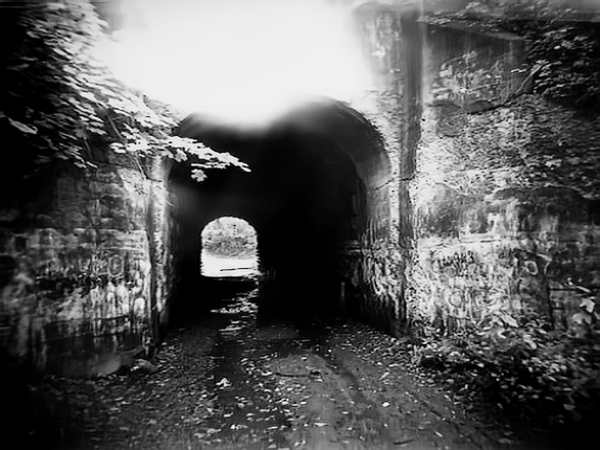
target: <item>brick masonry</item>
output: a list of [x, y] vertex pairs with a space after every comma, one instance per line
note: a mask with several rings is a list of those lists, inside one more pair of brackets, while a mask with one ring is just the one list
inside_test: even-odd
[[[46, 199], [42, 204], [35, 202], [17, 212], [5, 211], [2, 219], [0, 257], [2, 264], [2, 347], [9, 350], [12, 355], [36, 367], [57, 373], [76, 375], [96, 374], [111, 355], [140, 348], [153, 334], [153, 323], [164, 306], [168, 284], [166, 239], [167, 223], [164, 207], [164, 185], [160, 179], [151, 180], [130, 162], [110, 157], [88, 174], [67, 169], [57, 169], [45, 187]], [[26, 214], [30, 220], [22, 220]]]

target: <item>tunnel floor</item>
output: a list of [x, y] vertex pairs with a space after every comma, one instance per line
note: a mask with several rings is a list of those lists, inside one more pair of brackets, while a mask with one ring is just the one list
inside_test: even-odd
[[[288, 322], [259, 318], [256, 291], [246, 289], [223, 298], [207, 316], [172, 330], [154, 358], [152, 370], [139, 369], [94, 380], [71, 380], [49, 377], [37, 389], [49, 402], [54, 423], [50, 425], [60, 448], [219, 449], [461, 449], [540, 448], [519, 440], [508, 425], [500, 424], [438, 385], [412, 364], [405, 342], [389, 337], [357, 323], [343, 322], [298, 326]], [[43, 431], [31, 430], [32, 436]]]

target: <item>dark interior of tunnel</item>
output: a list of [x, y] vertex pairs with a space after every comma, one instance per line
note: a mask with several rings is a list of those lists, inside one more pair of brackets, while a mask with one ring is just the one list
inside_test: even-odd
[[177, 289], [172, 302], [173, 316], [189, 317], [203, 312], [223, 290], [235, 289], [236, 283], [200, 277], [201, 231], [206, 224], [218, 217], [233, 216], [247, 220], [257, 231], [261, 310], [270, 314], [281, 314], [298, 318], [328, 317], [339, 313], [344, 250], [356, 243], [367, 227], [367, 198], [368, 168], [377, 166], [379, 136], [367, 121], [345, 105], [333, 102], [321, 102], [293, 110], [266, 127], [249, 129], [220, 123], [196, 116], [190, 116], [179, 127], [180, 135], [195, 138], [215, 150], [228, 152], [250, 165], [250, 173], [234, 169], [209, 171], [206, 180], [199, 183], [190, 177], [190, 164], [181, 163], [172, 168], [170, 179], [170, 202], [172, 206], [174, 269]]

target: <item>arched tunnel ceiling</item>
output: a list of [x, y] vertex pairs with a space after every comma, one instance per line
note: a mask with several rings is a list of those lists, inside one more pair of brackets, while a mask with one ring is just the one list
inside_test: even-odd
[[379, 233], [386, 234], [389, 214], [388, 192], [384, 188], [391, 175], [391, 169], [381, 136], [372, 124], [358, 112], [344, 103], [329, 99], [319, 98], [291, 108], [276, 120], [261, 127], [244, 127], [237, 124], [225, 123], [197, 114], [192, 114], [182, 121], [177, 131], [179, 135], [196, 139], [218, 151], [229, 152], [249, 165], [251, 173], [238, 170], [210, 170], [206, 180], [199, 184], [190, 180], [190, 164], [176, 164], [171, 173], [171, 184], [187, 195], [196, 196], [197, 213], [201, 214], [203, 223], [223, 215], [233, 215], [245, 218], [260, 229], [260, 222], [268, 222], [285, 210], [298, 216], [303, 209], [311, 211], [313, 223], [327, 228], [325, 216], [334, 221], [335, 212], [354, 215], [354, 219], [348, 218], [347, 223], [352, 223], [354, 239], [366, 230], [370, 218], [377, 214]]
[[[257, 156], [246, 148], [244, 152], [236, 153], [235, 148], [243, 141], [258, 141], [267, 136], [275, 136], [288, 132], [302, 135], [319, 137], [330, 141], [333, 147], [347, 154], [355, 164], [359, 175], [365, 184], [376, 187], [387, 182], [391, 169], [389, 160], [384, 149], [382, 137], [370, 122], [358, 112], [344, 103], [328, 99], [316, 99], [291, 108], [272, 123], [259, 127], [250, 128], [216, 121], [204, 115], [192, 114], [182, 121], [177, 131], [180, 136], [195, 138], [211, 146], [211, 137], [228, 135], [228, 150], [252, 166]], [[222, 147], [215, 150], [224, 150]]]
[[[250, 165], [251, 173], [234, 169], [208, 171], [206, 180], [198, 184], [189, 177], [189, 164], [177, 164], [170, 173], [170, 188], [174, 203], [180, 206], [174, 210], [174, 219], [186, 225], [180, 240], [187, 243], [184, 251], [189, 253], [193, 266], [199, 253], [197, 237], [203, 226], [215, 218], [227, 215], [245, 219], [256, 228], [258, 238], [259, 258], [263, 269], [276, 271], [283, 290], [289, 292], [291, 284], [297, 298], [312, 298], [307, 290], [319, 283], [331, 287], [321, 292], [335, 291], [336, 276], [344, 249], [360, 241], [365, 234], [379, 232], [383, 238], [389, 231], [389, 202], [387, 190], [381, 188], [390, 176], [390, 165], [379, 133], [362, 115], [341, 102], [318, 100], [291, 109], [277, 120], [261, 128], [247, 128], [217, 122], [198, 115], [189, 116], [181, 124], [178, 131], [181, 136], [194, 138], [216, 150], [229, 152]], [[297, 291], [300, 276], [304, 293]], [[376, 222], [382, 225], [377, 229], [372, 225]]]

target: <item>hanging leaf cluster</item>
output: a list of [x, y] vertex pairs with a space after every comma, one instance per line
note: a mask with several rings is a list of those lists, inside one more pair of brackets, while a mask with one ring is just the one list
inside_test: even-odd
[[115, 152], [138, 158], [157, 155], [173, 158], [178, 161], [189, 160], [193, 165], [193, 177], [199, 180], [204, 178], [203, 169], [233, 166], [248, 170], [246, 166], [231, 155], [216, 152], [193, 140], [171, 135], [176, 123], [176, 116], [169, 107], [148, 99], [144, 94], [125, 85], [113, 76], [108, 69], [95, 55], [96, 45], [108, 38], [105, 32], [106, 24], [98, 17], [91, 2], [84, 0], [62, 0], [54, 2], [36, 2], [17, 8], [4, 10], [2, 21], [4, 48], [0, 50], [2, 78], [6, 87], [0, 95], [0, 128], [12, 130], [17, 146], [32, 149], [37, 164], [66, 159], [81, 168], [92, 167], [91, 148], [109, 148]]

